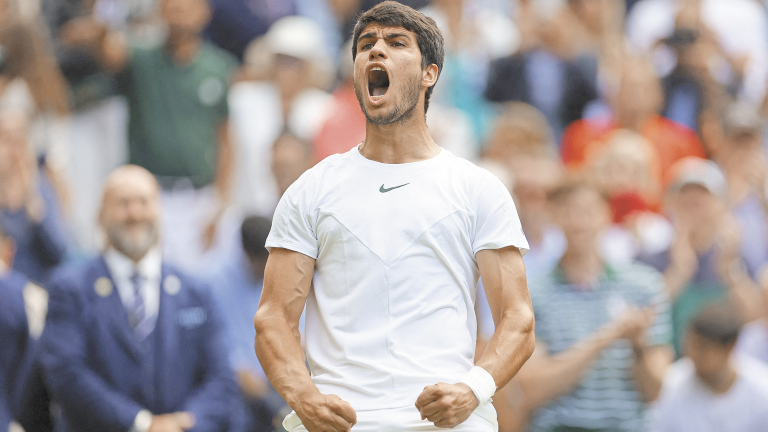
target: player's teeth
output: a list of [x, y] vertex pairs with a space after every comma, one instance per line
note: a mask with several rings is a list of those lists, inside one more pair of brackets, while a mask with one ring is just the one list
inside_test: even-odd
[[383, 71], [383, 69], [379, 67], [374, 67], [370, 70], [373, 71]]

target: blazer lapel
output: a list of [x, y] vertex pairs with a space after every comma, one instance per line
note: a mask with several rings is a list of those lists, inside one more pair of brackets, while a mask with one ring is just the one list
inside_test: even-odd
[[[179, 278], [167, 269], [164, 264], [162, 267], [160, 285], [160, 300], [157, 320], [155, 327], [155, 333], [157, 345], [162, 352], [162, 357], [166, 360], [162, 363], [172, 367], [176, 363], [170, 359], [176, 358], [181, 351], [177, 348], [178, 342], [178, 330], [176, 321], [178, 306], [177, 297], [181, 295], [177, 286], [169, 286], [169, 284], [179, 283]], [[160, 374], [165, 377], [173, 377], [173, 373]], [[160, 388], [166, 388], [163, 386], [157, 386]]]
[[97, 291], [99, 301], [98, 305], [98, 309], [108, 322], [112, 333], [135, 362], [139, 362], [141, 358], [141, 351], [136, 337], [129, 323], [128, 315], [120, 297], [113, 279], [102, 256], [99, 261], [99, 267], [97, 273], [101, 276], [93, 283], [98, 285], [100, 278], [106, 278], [111, 285], [110, 293], [104, 297], [104, 291], [98, 292], [99, 287], [94, 287]]

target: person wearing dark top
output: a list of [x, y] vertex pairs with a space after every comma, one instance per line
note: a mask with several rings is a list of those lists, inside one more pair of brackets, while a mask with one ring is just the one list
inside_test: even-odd
[[533, 105], [543, 113], [558, 138], [566, 126], [572, 122], [581, 119], [585, 107], [592, 101], [598, 98], [597, 85], [597, 60], [589, 56], [581, 56], [574, 59], [564, 59], [545, 48], [538, 48], [493, 61], [490, 66], [485, 98], [493, 102], [519, 101]]
[[32, 375], [36, 343], [43, 329], [45, 310], [47, 306], [47, 295], [41, 287], [33, 284], [21, 274], [11, 269], [14, 253], [14, 242], [5, 232], [0, 224], [0, 306], [0, 367], [0, 431], [7, 431], [13, 420], [19, 421], [22, 404], [22, 396], [25, 392], [28, 380]]

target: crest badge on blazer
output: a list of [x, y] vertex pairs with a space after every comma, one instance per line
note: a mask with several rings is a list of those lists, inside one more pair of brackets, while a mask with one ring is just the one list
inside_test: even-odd
[[99, 277], [94, 284], [94, 289], [97, 294], [101, 297], [105, 298], [110, 296], [113, 290], [113, 285], [109, 278], [105, 277]]
[[168, 295], [174, 296], [180, 292], [181, 286], [181, 282], [179, 278], [175, 275], [169, 275], [164, 278], [163, 284], [163, 288]]

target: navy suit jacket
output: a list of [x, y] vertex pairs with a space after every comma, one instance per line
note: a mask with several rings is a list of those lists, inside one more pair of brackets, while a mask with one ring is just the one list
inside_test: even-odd
[[25, 371], [30, 363], [30, 339], [23, 295], [23, 290], [27, 282], [26, 278], [16, 272], [11, 272], [5, 277], [0, 279], [0, 431], [7, 431], [10, 423], [18, 406], [23, 378], [26, 374]]
[[63, 421], [58, 430], [69, 431], [126, 431], [131, 427], [138, 412], [143, 408], [157, 414], [189, 410], [196, 417], [196, 424], [192, 431], [208, 432], [227, 430], [237, 391], [234, 376], [229, 366], [219, 318], [208, 290], [196, 280], [163, 263], [159, 312], [152, 338], [156, 342], [147, 350], [136, 337], [129, 323], [127, 313], [103, 259], [99, 257], [78, 268], [61, 270], [51, 278], [49, 307], [46, 328], [42, 338], [41, 359], [46, 379], [54, 400], [61, 406]]

